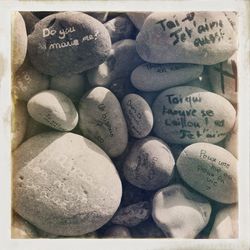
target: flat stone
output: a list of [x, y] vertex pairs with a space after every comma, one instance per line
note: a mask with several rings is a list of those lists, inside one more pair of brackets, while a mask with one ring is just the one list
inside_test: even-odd
[[236, 119], [236, 111], [229, 101], [219, 95], [200, 88], [188, 86], [172, 87], [164, 91], [157, 97], [152, 106], [152, 109], [154, 117], [154, 131], [156, 135], [168, 143], [179, 144], [189, 144], [197, 142], [203, 142], [216, 143], [224, 139], [233, 127]]
[[184, 149], [177, 160], [176, 165], [179, 173], [181, 177], [186, 183], [199, 192], [209, 198], [221, 203], [231, 204], [232, 203], [237, 202], [238, 197], [237, 196], [237, 159], [229, 152], [223, 148], [216, 145], [211, 144], [207, 143], [194, 143]]
[[183, 84], [195, 79], [201, 75], [203, 70], [203, 65], [187, 64], [159, 64], [145, 63], [141, 65], [134, 69], [131, 75], [131, 81], [134, 86], [138, 89], [144, 91], [157, 91], [165, 89], [171, 87]]
[[130, 135], [136, 138], [143, 138], [145, 137], [149, 134], [153, 127], [153, 116], [152, 111], [150, 107], [146, 101], [140, 96], [136, 94], [127, 94], [123, 99], [121, 104], [126, 121], [127, 121], [128, 131]]
[[135, 142], [125, 160], [123, 169], [126, 180], [132, 184], [140, 188], [147, 190], [156, 190], [163, 187], [167, 185], [171, 179], [175, 163], [173, 156], [168, 146], [161, 140], [155, 137], [146, 137], [146, 138], [138, 140]]
[[31, 117], [35, 120], [43, 124], [53, 128], [60, 131], [68, 131], [73, 130], [76, 126], [78, 122], [78, 114], [74, 105], [70, 99], [65, 95], [59, 91], [51, 90], [46, 90], [37, 94], [30, 99], [27, 105], [28, 111]]
[[15, 211], [32, 224], [42, 230], [51, 234], [63, 236], [79, 236], [96, 230], [108, 222], [114, 214], [120, 203], [122, 192], [121, 182], [115, 167], [108, 156], [96, 145], [82, 136], [71, 133], [53, 132], [38, 135], [31, 138], [22, 144], [15, 152], [13, 160], [14, 165], [13, 188], [13, 207]]
[[152, 216], [157, 225], [158, 225], [167, 237], [174, 238], [195, 238], [198, 234], [207, 224], [209, 220], [211, 212], [211, 206], [207, 199], [192, 191], [190, 191], [182, 185], [172, 185], [158, 191], [155, 195], [153, 201]]
[[107, 86], [111, 84], [115, 80], [119, 78], [124, 78], [130, 76], [131, 72], [139, 65], [143, 63], [142, 59], [139, 56], [136, 51], [136, 44], [135, 40], [129, 39], [124, 39], [126, 40], [121, 40], [117, 42], [112, 45], [112, 49], [108, 57], [105, 62], [97, 67], [92, 69], [87, 72], [88, 79], [91, 86]]
[[200, 12], [155, 12], [148, 16], [144, 23], [142, 28], [136, 38], [137, 48], [137, 52], [142, 58], [144, 60], [151, 63], [189, 63], [211, 65], [227, 60], [237, 49], [236, 34], [223, 12], [209, 12], [204, 11]]
[[146, 201], [142, 201], [144, 202], [139, 202], [128, 206], [119, 208], [115, 215], [114, 216], [111, 221], [114, 224], [122, 225], [124, 226], [131, 227], [135, 226], [144, 221], [148, 219], [150, 215], [151, 210], [150, 205], [150, 203]]
[[98, 66], [103, 63], [109, 54], [111, 47], [111, 42], [109, 34], [104, 25], [92, 17], [80, 12], [62, 12], [47, 16], [36, 24], [34, 31], [29, 35], [28, 44], [28, 50], [31, 61], [35, 68], [45, 74], [54, 76], [55, 75], [65, 73], [79, 73]]
[[96, 87], [91, 90], [84, 95], [80, 102], [79, 107], [79, 126], [84, 136], [88, 138], [98, 145], [111, 157], [116, 157], [123, 153], [127, 145], [128, 139], [128, 135], [126, 122], [119, 102], [115, 96], [111, 91], [106, 88], [102, 87]]

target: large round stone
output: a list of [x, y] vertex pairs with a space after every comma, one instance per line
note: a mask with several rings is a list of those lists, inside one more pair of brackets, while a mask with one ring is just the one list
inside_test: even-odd
[[24, 218], [37, 227], [51, 234], [68, 236], [81, 235], [94, 231], [109, 221], [117, 209], [120, 203], [122, 191], [121, 182], [115, 167], [108, 156], [96, 145], [82, 136], [71, 133], [50, 132], [37, 135], [31, 138], [24, 143], [16, 150], [14, 155], [13, 204], [14, 210]]
[[110, 51], [111, 47], [111, 42], [109, 34], [104, 25], [92, 17], [80, 12], [62, 12], [57, 14], [49, 15], [37, 23], [33, 32], [29, 35], [28, 44], [28, 51], [32, 63], [40, 72], [50, 75], [54, 75], [64, 73], [79, 73], [89, 69], [95, 67], [104, 62]]

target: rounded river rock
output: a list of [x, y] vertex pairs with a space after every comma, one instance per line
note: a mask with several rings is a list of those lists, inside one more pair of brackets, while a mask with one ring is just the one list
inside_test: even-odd
[[205, 142], [216, 143], [224, 139], [229, 131], [233, 128], [236, 117], [236, 111], [229, 101], [219, 95], [200, 88], [188, 86], [181, 86], [179, 87], [174, 87], [161, 92], [154, 102], [152, 108], [154, 116], [154, 130], [155, 134], [167, 142], [177, 144], [189, 144], [197, 142]]
[[135, 142], [125, 160], [123, 169], [125, 178], [132, 184], [140, 188], [147, 190], [155, 190], [163, 187], [167, 185], [172, 177], [174, 168], [175, 162], [174, 158], [168, 146], [161, 140], [157, 138], [153, 137], [149, 137], [142, 139]]
[[108, 32], [102, 23], [90, 16], [80, 12], [62, 12], [47, 16], [36, 24], [33, 32], [29, 35], [28, 44], [28, 51], [32, 63], [36, 68], [38, 70], [47, 75], [54, 75], [64, 73], [79, 73], [95, 67], [104, 62], [109, 54], [111, 47], [111, 40]]
[[229, 152], [223, 148], [216, 145], [211, 144], [207, 143], [194, 143], [183, 150], [176, 162], [177, 168], [180, 175], [184, 181], [194, 189], [206, 196], [218, 202], [225, 203], [229, 204], [237, 202], [237, 159]]
[[38, 135], [31, 138], [24, 143], [15, 151], [14, 158], [14, 175], [13, 206], [15, 211], [31, 223], [41, 229], [49, 233], [57, 235], [71, 236], [82, 235], [96, 230], [109, 221], [117, 209], [120, 203], [122, 191], [121, 182], [115, 167], [105, 152], [92, 142], [82, 136], [71, 133], [50, 132]]
[[81, 100], [79, 106], [79, 126], [84, 136], [85, 136], [101, 147], [110, 157], [115, 157], [123, 153], [127, 145], [128, 139], [128, 134], [126, 122], [119, 102], [115, 96], [111, 91], [106, 88], [102, 87], [96, 87], [85, 94]]

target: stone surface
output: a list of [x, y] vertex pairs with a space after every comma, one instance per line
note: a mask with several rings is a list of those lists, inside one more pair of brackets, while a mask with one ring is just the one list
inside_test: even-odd
[[11, 43], [11, 47], [12, 57], [11, 55], [12, 63], [12, 72], [16, 72], [16, 71], [23, 63], [26, 56], [27, 48], [27, 43], [28, 39], [27, 37], [27, 33], [24, 20], [20, 13], [18, 12], [14, 12], [12, 16], [12, 30]]
[[38, 235], [36, 231], [36, 228], [28, 222], [22, 218], [22, 217], [15, 213], [13, 213], [12, 218], [11, 237], [13, 239], [23, 239], [38, 238]]
[[239, 205], [235, 204], [226, 207], [222, 209], [217, 213], [213, 226], [209, 235], [210, 240], [211, 239], [233, 239], [238, 238], [238, 206]]
[[104, 25], [90, 16], [80, 12], [62, 12], [47, 16], [36, 24], [33, 32], [29, 35], [28, 44], [28, 48], [29, 56], [33, 65], [40, 71], [45, 74], [51, 75], [55, 75], [63, 73], [79, 73], [95, 67], [103, 63], [109, 54], [111, 47], [110, 37]]
[[32, 66], [31, 66], [29, 62], [25, 62], [17, 71], [15, 75], [14, 74], [13, 87], [13, 95], [17, 98], [24, 101], [29, 101], [30, 98], [39, 92], [48, 89], [49, 85], [49, 80], [47, 76], [43, 74], [42, 74], [38, 71]]
[[81, 74], [73, 74], [67, 73], [69, 74], [62, 74], [51, 77], [50, 84], [50, 89], [59, 91], [63, 93], [67, 96], [73, 101], [71, 102], [79, 102], [79, 101], [83, 95], [88, 83], [86, 78], [85, 75]]
[[52, 90], [46, 90], [41, 92], [40, 92], [34, 96], [30, 99], [27, 105], [28, 111], [31, 117], [35, 120], [41, 123], [60, 131], [69, 131], [75, 128], [78, 122], [78, 114], [74, 105], [70, 99], [62, 93], [58, 91]]
[[229, 101], [219, 95], [200, 88], [187, 86], [180, 86], [171, 88], [164, 91], [157, 97], [153, 104], [152, 109], [154, 117], [154, 133], [168, 143], [181, 144], [189, 144], [197, 142], [205, 142], [216, 143], [224, 139], [229, 131], [233, 128], [236, 117], [236, 111]]
[[184, 149], [177, 160], [176, 165], [179, 173], [182, 178], [186, 183], [199, 192], [208, 197], [218, 202], [225, 203], [229, 204], [237, 201], [237, 159], [229, 152], [223, 148], [216, 145], [211, 144], [207, 143], [194, 143]]
[[110, 157], [116, 157], [121, 154], [125, 149], [127, 145], [128, 139], [128, 135], [126, 122], [119, 102], [112, 92], [106, 88], [102, 87], [96, 87], [91, 90], [84, 95], [80, 102], [79, 107], [79, 126], [84, 136], [85, 136], [101, 147]]
[[128, 131], [130, 135], [136, 138], [143, 138], [147, 136], [149, 134], [153, 127], [153, 116], [152, 111], [150, 107], [146, 101], [140, 96], [136, 94], [127, 94], [123, 99], [121, 104], [128, 128]]
[[138, 89], [144, 91], [157, 91], [161, 90], [186, 83], [189, 81], [193, 80], [201, 75], [203, 70], [203, 65], [185, 64], [159, 64], [145, 63], [140, 65], [132, 72], [131, 77], [131, 81], [134, 86]]
[[112, 226], [104, 232], [104, 237], [107, 238], [132, 238], [129, 230], [127, 227], [118, 225], [113, 225], [115, 226]]
[[122, 191], [121, 182], [115, 167], [108, 156], [96, 145], [82, 136], [70, 133], [52, 132], [38, 135], [31, 138], [21, 145], [15, 152], [13, 160], [14, 165], [13, 194], [13, 206], [14, 210], [31, 223], [41, 229], [51, 234], [66, 236], [73, 236], [82, 235], [96, 230], [109, 221], [117, 209], [120, 203]]
[[128, 206], [119, 208], [114, 216], [111, 221], [114, 224], [122, 225], [124, 226], [131, 227], [135, 226], [149, 218], [151, 212], [150, 203], [146, 201], [142, 201], [144, 202], [139, 202]]
[[87, 14], [91, 16], [101, 22], [104, 23], [107, 21], [107, 18], [109, 14], [109, 12], [101, 12], [97, 11], [99, 12], [84, 12]]
[[236, 118], [236, 122], [234, 126], [234, 127], [228, 136], [226, 137], [225, 142], [225, 149], [229, 151], [231, 153], [237, 158], [238, 158], [238, 145], [239, 147], [238, 142], [238, 121]]
[[111, 38], [111, 42], [114, 43], [120, 40], [127, 39], [131, 38], [132, 39], [135, 32], [135, 28], [133, 24], [127, 16], [119, 16], [110, 20], [105, 23], [104, 24], [109, 33]]
[[152, 12], [128, 12], [126, 13], [127, 15], [134, 24], [139, 31], [142, 27], [146, 19]]
[[24, 20], [27, 32], [27, 34], [29, 34], [33, 32], [35, 24], [40, 20], [39, 18], [35, 16], [32, 12], [27, 11], [23, 11], [19, 13], [22, 15], [22, 16]]
[[12, 138], [11, 142], [12, 150], [15, 150], [22, 142], [24, 138], [26, 132], [27, 126], [28, 114], [27, 110], [26, 103], [22, 101], [16, 101], [14, 104], [14, 108], [12, 112], [11, 131]]
[[134, 239], [135, 238], [166, 238], [166, 237], [159, 227], [158, 227], [152, 219], [153, 218], [149, 218], [147, 221], [143, 222], [136, 226], [131, 228], [131, 233]]
[[138, 53], [145, 61], [153, 63], [189, 63], [211, 65], [227, 60], [237, 49], [236, 39], [236, 35], [231, 25], [223, 12], [209, 12], [204, 11], [200, 12], [155, 12], [148, 16], [136, 39]]
[[190, 191], [182, 185], [172, 185], [158, 191], [155, 195], [153, 202], [152, 214], [153, 218], [156, 223], [161, 229], [167, 237], [174, 238], [195, 238], [198, 233], [206, 226], [209, 220], [211, 212], [211, 207], [208, 200], [194, 192]]
[[107, 86], [115, 80], [119, 78], [124, 78], [130, 76], [131, 72], [139, 65], [143, 63], [142, 59], [139, 56], [136, 51], [136, 45], [135, 40], [129, 39], [124, 39], [126, 40], [121, 40], [117, 42], [112, 45], [112, 49], [108, 57], [105, 62], [97, 67], [92, 69], [87, 72], [87, 76], [90, 84], [93, 86]]
[[156, 190], [163, 187], [167, 185], [170, 180], [172, 176], [175, 163], [173, 156], [168, 146], [161, 140], [155, 137], [146, 137], [148, 138], [141, 139], [135, 142], [125, 160], [123, 169], [125, 178], [132, 184], [140, 188], [147, 190]]
[[237, 55], [235, 54], [227, 60], [218, 64], [214, 65], [208, 67], [209, 76], [213, 92], [214, 92], [226, 98], [231, 102], [234, 104], [237, 103], [238, 89], [238, 85], [237, 64]]
[[235, 11], [226, 11], [228, 12], [224, 12], [225, 15], [228, 20], [232, 26], [235, 32], [238, 32], [238, 20], [239, 22], [238, 17], [239, 17], [237, 12]]

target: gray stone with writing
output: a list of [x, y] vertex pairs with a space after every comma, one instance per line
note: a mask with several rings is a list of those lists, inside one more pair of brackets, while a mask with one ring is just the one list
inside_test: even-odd
[[236, 104], [238, 101], [238, 85], [237, 64], [237, 54], [235, 54], [226, 61], [214, 65], [208, 66], [209, 79], [210, 79], [211, 84], [213, 92], [214, 92], [224, 97], [230, 101], [231, 103]]
[[196, 237], [201, 230], [206, 226], [209, 220], [211, 212], [211, 206], [208, 200], [202, 196], [194, 192], [179, 184], [169, 186], [158, 191], [155, 195], [153, 201], [152, 212], [152, 216], [157, 225], [158, 225], [167, 237], [172, 238], [188, 238], [192, 239]]
[[133, 38], [135, 32], [135, 28], [133, 24], [127, 16], [118, 16], [110, 20], [105, 23], [104, 24], [109, 33], [111, 38], [111, 42], [114, 43], [120, 40]]
[[12, 52], [11, 60], [12, 72], [16, 72], [18, 68], [22, 65], [25, 59], [27, 51], [27, 42], [28, 44], [27, 32], [24, 20], [22, 16], [19, 12], [13, 12], [12, 17], [12, 19], [13, 25], [11, 26], [12, 30], [11, 43], [11, 54]]
[[128, 134], [126, 122], [119, 102], [115, 96], [111, 91], [106, 88], [102, 87], [96, 87], [91, 90], [84, 95], [81, 100], [79, 106], [79, 126], [84, 136], [88, 138], [98, 145], [111, 157], [116, 157], [123, 153], [126, 148], [128, 141]]
[[237, 160], [230, 152], [219, 146], [208, 143], [194, 143], [184, 149], [177, 160], [176, 165], [179, 173], [181, 177], [186, 183], [199, 192], [204, 195], [218, 202], [222, 203], [229, 204], [237, 202], [238, 197], [237, 196]]
[[127, 123], [128, 131], [130, 135], [136, 138], [143, 138], [147, 136], [151, 131], [153, 127], [153, 116], [152, 111], [150, 107], [146, 101], [140, 96], [136, 94], [127, 94], [123, 99], [121, 103], [121, 104], [125, 118]]
[[146, 63], [141, 65], [134, 69], [131, 75], [131, 81], [134, 86], [138, 89], [144, 91], [157, 91], [161, 90], [186, 83], [189, 81], [193, 80], [201, 75], [203, 70], [203, 65], [187, 64], [158, 64]]
[[188, 86], [180, 86], [167, 89], [161, 93], [155, 100], [152, 106], [152, 109], [154, 117], [154, 126], [153, 130], [158, 137], [169, 143], [178, 144], [189, 144], [197, 142], [203, 142], [216, 143], [223, 140], [233, 127], [236, 119], [236, 112], [233, 106], [227, 99], [219, 95], [200, 88]]
[[109, 54], [111, 47], [111, 40], [108, 32], [102, 23], [90, 16], [80, 12], [61, 12], [46, 17], [37, 23], [33, 32], [29, 35], [28, 42], [28, 48], [29, 56], [33, 65], [38, 70], [45, 74], [51, 75], [55, 75], [63, 73], [79, 73], [98, 66], [103, 63]]
[[142, 201], [128, 206], [119, 208], [115, 214], [111, 221], [113, 224], [124, 225], [122, 226], [132, 227], [137, 225], [144, 221], [145, 221], [149, 218], [151, 211], [151, 207], [149, 202], [147, 201]]
[[153, 63], [189, 63], [211, 65], [227, 60], [237, 49], [236, 34], [223, 12], [207, 12], [156, 12], [149, 15], [145, 21], [143, 26], [138, 35], [136, 40], [138, 53], [145, 61]]
[[25, 219], [42, 230], [54, 235], [69, 236], [73, 236], [82, 235], [96, 230], [105, 224], [112, 218], [120, 203], [122, 192], [121, 182], [118, 174], [112, 162], [105, 152], [92, 142], [84, 137], [72, 133], [52, 132], [47, 132], [33, 137], [26, 141], [15, 151], [13, 161], [14, 166], [13, 173], [13, 196], [12, 202], [14, 210]]
[[238, 238], [238, 224], [239, 226], [238, 219], [238, 205], [236, 204], [232, 204], [234, 205], [230, 205], [223, 208], [217, 212], [213, 226], [209, 235], [209, 239], [234, 239]]
[[76, 126], [78, 122], [78, 114], [76, 109], [74, 105], [70, 99], [65, 95], [59, 91], [51, 90], [47, 90], [40, 92], [32, 97], [29, 101], [27, 105], [28, 111], [31, 117], [35, 120], [45, 125], [53, 128], [60, 131], [69, 131], [73, 130]]
[[121, 40], [117, 42], [112, 45], [112, 49], [108, 57], [105, 62], [97, 67], [92, 69], [87, 72], [87, 76], [90, 84], [93, 86], [107, 86], [111, 84], [115, 80], [119, 78], [124, 78], [130, 76], [131, 72], [139, 65], [143, 63], [143, 60], [139, 56], [136, 51], [136, 45], [135, 40], [129, 39], [124, 39], [126, 40]]
[[30, 98], [36, 94], [44, 90], [48, 89], [49, 85], [49, 79], [46, 75], [42, 74], [38, 71], [27, 61], [25, 61], [25, 62], [16, 72], [13, 79], [13, 87], [12, 92], [14, 96], [18, 99], [25, 101], [29, 101]]
[[174, 158], [168, 146], [161, 140], [155, 137], [150, 136], [139, 140], [134, 143], [124, 162], [123, 169], [126, 180], [132, 184], [140, 188], [147, 190], [156, 190], [165, 186], [167, 186], [173, 175], [174, 168], [175, 162]]

